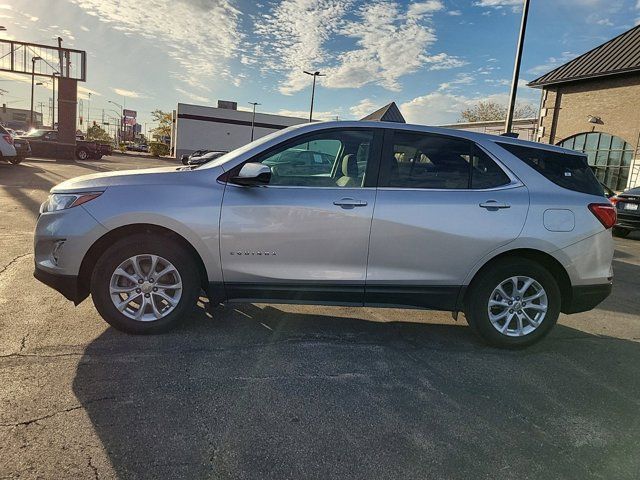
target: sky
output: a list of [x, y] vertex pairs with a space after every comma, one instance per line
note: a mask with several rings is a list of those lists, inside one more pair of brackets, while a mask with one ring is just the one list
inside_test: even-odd
[[[409, 122], [436, 125], [458, 121], [461, 110], [481, 100], [507, 101], [521, 16], [522, 0], [280, 0], [276, 1], [216, 0], [0, 0], [0, 26], [6, 27], [0, 38], [54, 45], [54, 37], [62, 36], [64, 46], [87, 51], [87, 82], [78, 85], [84, 119], [102, 121], [102, 110], [113, 109], [112, 101], [137, 111], [139, 123], [151, 122], [150, 112], [158, 108], [170, 112], [178, 102], [215, 106], [218, 99], [237, 101], [239, 108], [250, 108], [249, 102], [259, 102], [258, 111], [308, 117], [312, 79], [301, 71], [318, 70], [327, 75], [319, 79], [314, 106], [315, 119], [357, 119], [394, 100]], [[526, 87], [526, 83], [584, 52], [640, 23], [640, 0], [531, 0], [517, 100], [538, 107], [540, 91]], [[0, 101], [14, 107], [29, 109], [30, 76], [0, 73]], [[36, 104], [49, 101], [51, 85], [36, 86]]]

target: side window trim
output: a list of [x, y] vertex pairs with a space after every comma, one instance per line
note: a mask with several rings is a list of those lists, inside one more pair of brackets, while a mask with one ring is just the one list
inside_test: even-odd
[[[371, 132], [373, 140], [372, 142], [374, 147], [382, 143], [382, 129], [369, 127], [350, 127], [348, 128], [333, 128], [314, 131], [293, 137], [281, 143], [275, 145], [247, 159], [219, 176], [217, 180], [228, 185], [235, 186], [228, 180], [238, 173], [245, 164], [254, 162], [258, 159], [270, 155], [281, 149], [287, 149], [300, 143], [304, 143], [306, 138], [310, 138], [316, 135], [334, 132], [354, 131]], [[372, 155], [373, 148], [370, 148], [364, 180], [364, 185], [355, 187], [313, 186], [277, 185], [266, 185], [260, 188], [284, 188], [289, 189], [293, 188], [300, 189], [312, 188], [317, 189], [331, 189], [338, 188], [342, 190], [347, 190], [369, 188], [376, 188], [377, 182], [370, 181], [370, 173], [375, 176], [379, 168], [380, 162], [380, 158], [375, 159], [376, 155]]]
[[[394, 191], [403, 190], [422, 191], [445, 192], [490, 191], [504, 190], [519, 187], [523, 185], [519, 178], [502, 162], [482, 145], [472, 140], [454, 136], [431, 132], [426, 132], [415, 130], [410, 130], [386, 128], [384, 131], [384, 138], [381, 153], [380, 165], [376, 184], [379, 189]], [[391, 170], [385, 165], [383, 159], [389, 159], [393, 157], [394, 138], [396, 133], [408, 133], [429, 135], [444, 138], [467, 142], [470, 146], [470, 161], [477, 150], [485, 154], [503, 171], [510, 181], [506, 184], [487, 188], [471, 188], [473, 164], [469, 161], [469, 179], [467, 188], [463, 189], [430, 188], [414, 187], [400, 187], [384, 186], [388, 179], [387, 177]]]

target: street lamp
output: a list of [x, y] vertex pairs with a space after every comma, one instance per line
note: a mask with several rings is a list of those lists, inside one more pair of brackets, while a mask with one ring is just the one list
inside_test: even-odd
[[108, 103], [110, 103], [120, 108], [120, 119], [119, 140], [122, 141], [123, 137], [123, 106], [117, 103], [110, 100], [108, 100]]
[[56, 76], [60, 76], [60, 72], [53, 72], [52, 81], [52, 95], [53, 99], [52, 100], [52, 123], [51, 127], [55, 130], [56, 119], [55, 115], [56, 93], [55, 87], [56, 83]]
[[256, 106], [261, 104], [257, 102], [247, 102], [253, 106], [253, 111], [251, 127], [251, 141], [255, 140], [254, 139], [254, 130], [255, 122]]
[[31, 90], [31, 94], [30, 117], [30, 128], [34, 128], [33, 118], [34, 108], [34, 98], [35, 76], [35, 65], [36, 61], [42, 60], [42, 58], [38, 56], [34, 56], [36, 57], [32, 57], [32, 73]]
[[322, 75], [319, 71], [311, 72], [307, 71], [303, 71], [304, 73], [308, 75], [313, 76], [313, 82], [311, 100], [310, 113], [309, 118], [309, 122], [312, 122], [313, 109], [314, 101], [316, 78], [320, 76], [327, 76], [323, 74]]
[[528, 13], [530, 0], [524, 0], [523, 11], [519, 36], [517, 46], [511, 89], [506, 121], [505, 124], [505, 134], [511, 133], [517, 92], [517, 86], [518, 82], [525, 35], [526, 30]]

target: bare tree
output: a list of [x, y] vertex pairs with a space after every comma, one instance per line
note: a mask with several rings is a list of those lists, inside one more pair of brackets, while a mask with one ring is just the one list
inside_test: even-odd
[[[493, 101], [480, 101], [472, 106], [463, 110], [460, 114], [459, 121], [464, 122], [493, 121], [505, 120], [507, 113], [507, 106]], [[537, 109], [527, 103], [515, 105], [514, 119], [528, 118], [537, 117]]]

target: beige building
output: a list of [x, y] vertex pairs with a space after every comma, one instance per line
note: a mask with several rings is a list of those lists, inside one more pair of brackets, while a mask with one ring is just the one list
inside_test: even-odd
[[541, 142], [559, 145], [586, 153], [590, 165], [594, 166], [599, 179], [609, 187], [618, 191], [635, 186], [640, 186], [640, 24], [609, 41], [532, 81], [529, 86], [542, 89], [540, 117], [536, 140]]
[[[497, 120], [495, 121], [461, 122], [457, 123], [441, 125], [441, 127], [469, 131], [499, 135], [503, 134], [505, 127], [505, 120]], [[537, 141], [538, 118], [527, 118], [523, 119], [514, 119], [511, 131], [517, 134], [519, 139], [533, 141]]]

